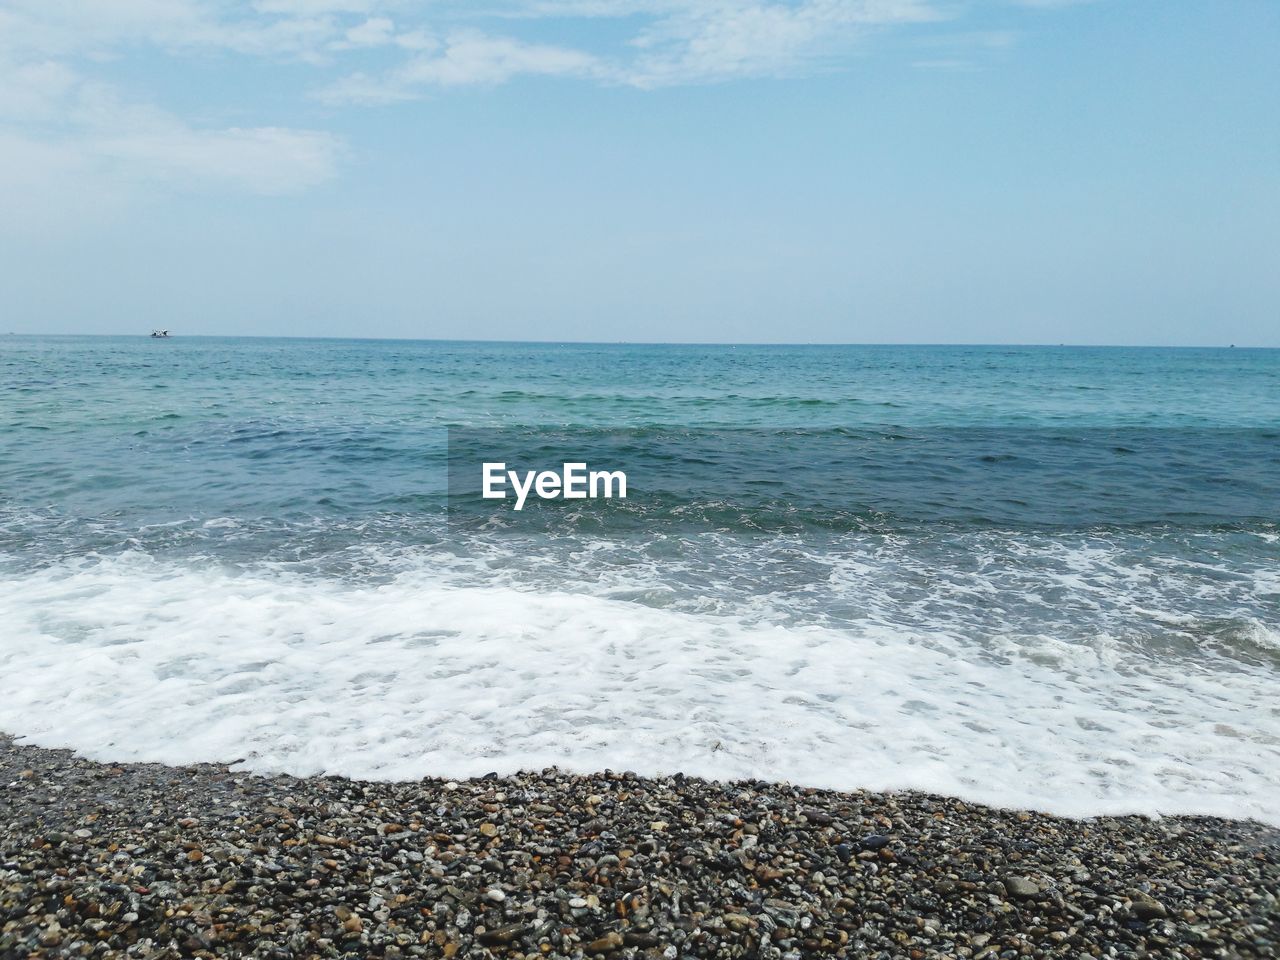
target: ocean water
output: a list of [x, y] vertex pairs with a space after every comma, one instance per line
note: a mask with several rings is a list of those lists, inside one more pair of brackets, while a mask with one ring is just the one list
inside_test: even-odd
[[[250, 770], [392, 778], [472, 775], [548, 765], [780, 779], [827, 787], [916, 788], [1068, 814], [1205, 812], [1280, 821], [1280, 351], [966, 347], [601, 346], [326, 340], [5, 337], [0, 343], [0, 730], [103, 760], [233, 761]], [[535, 503], [523, 512], [473, 496], [483, 459], [546, 466], [571, 458], [628, 470], [627, 500]]]

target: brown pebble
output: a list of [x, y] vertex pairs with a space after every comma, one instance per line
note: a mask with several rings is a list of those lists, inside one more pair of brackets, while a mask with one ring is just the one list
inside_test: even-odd
[[593, 941], [586, 946], [587, 952], [591, 953], [610, 952], [621, 948], [624, 943], [623, 937], [619, 934], [615, 932], [611, 932]]

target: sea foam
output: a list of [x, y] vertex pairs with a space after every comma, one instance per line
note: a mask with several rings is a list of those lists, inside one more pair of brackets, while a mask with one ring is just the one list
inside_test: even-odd
[[686, 612], [600, 596], [453, 581], [425, 561], [379, 583], [156, 559], [135, 553], [56, 565], [0, 580], [0, 728], [39, 745], [72, 748], [94, 760], [234, 763], [247, 770], [387, 779], [471, 775], [556, 765], [572, 770], [628, 769], [651, 774], [679, 771], [716, 778], [769, 778], [834, 788], [923, 789], [994, 804], [1080, 815], [1127, 812], [1219, 814], [1280, 823], [1280, 750], [1272, 671], [1240, 662], [1225, 670], [1147, 655], [1111, 643], [995, 643], [985, 656], [975, 656], [969, 639], [938, 629], [870, 622], [844, 627], [786, 624], [755, 615]]

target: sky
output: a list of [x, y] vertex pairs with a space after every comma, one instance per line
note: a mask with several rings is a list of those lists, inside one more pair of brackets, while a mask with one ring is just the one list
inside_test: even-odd
[[0, 332], [207, 334], [609, 341], [1043, 343], [1280, 346], [1280, 2], [1272, 0], [159, 0], [0, 0]]

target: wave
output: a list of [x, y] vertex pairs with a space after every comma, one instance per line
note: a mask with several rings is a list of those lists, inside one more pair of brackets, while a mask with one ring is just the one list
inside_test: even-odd
[[235, 762], [244, 769], [305, 775], [328, 773], [380, 779], [475, 775], [546, 766], [788, 780], [831, 788], [921, 789], [1003, 806], [1027, 807], [1078, 816], [1118, 812], [1218, 814], [1280, 823], [1280, 735], [1274, 709], [1274, 670], [1241, 662], [1228, 669], [1151, 655], [1103, 637], [1088, 646], [1043, 638], [992, 639], [984, 656], [968, 638], [922, 620], [910, 626], [868, 621], [837, 626], [782, 622], [761, 600], [700, 613], [622, 599], [469, 580], [431, 552], [375, 583], [304, 574], [262, 564], [241, 569], [127, 553], [55, 564], [0, 580], [0, 728], [42, 745], [69, 747], [98, 760]]

